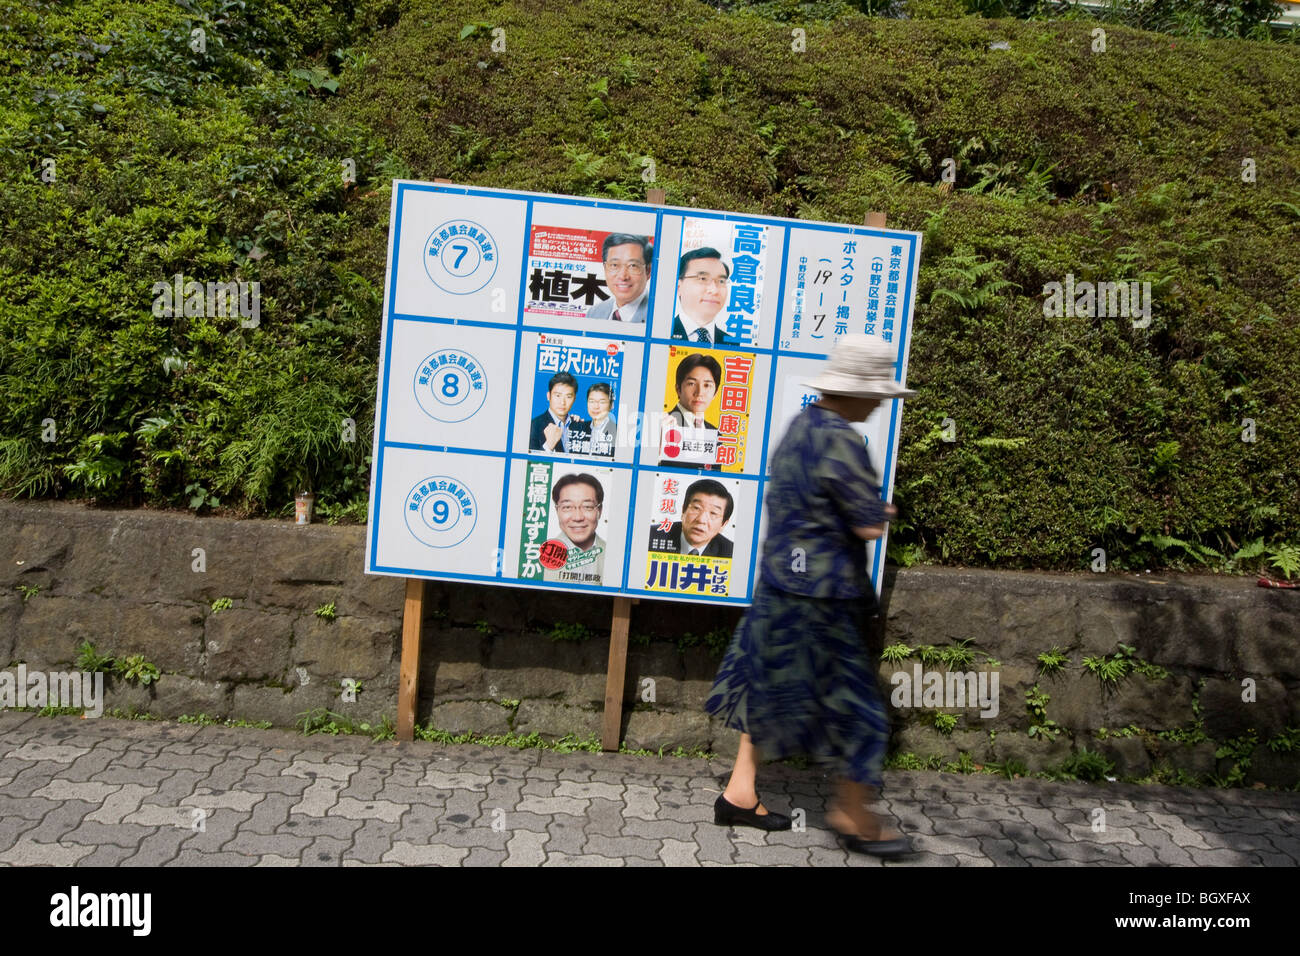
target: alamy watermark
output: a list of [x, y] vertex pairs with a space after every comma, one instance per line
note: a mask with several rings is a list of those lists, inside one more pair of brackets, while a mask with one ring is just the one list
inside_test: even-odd
[[995, 718], [999, 711], [999, 692], [1000, 676], [998, 671], [956, 672], [923, 671], [921, 664], [916, 663], [911, 674], [905, 671], [895, 671], [889, 679], [894, 686], [890, 699], [892, 705], [899, 708], [942, 708], [957, 709], [979, 706], [981, 718]]
[[0, 708], [51, 707], [84, 709], [86, 717], [99, 718], [103, 712], [103, 672], [60, 672], [28, 671], [25, 664], [19, 664], [14, 672], [0, 669]]
[[1044, 300], [1042, 313], [1047, 317], [1114, 317], [1133, 318], [1133, 328], [1147, 328], [1151, 321], [1151, 282], [1076, 282], [1072, 273], [1066, 273], [1065, 282], [1048, 282], [1043, 287]]
[[49, 920], [52, 927], [115, 927], [131, 929], [135, 937], [149, 936], [151, 929], [152, 896], [149, 892], [98, 893], [81, 891], [79, 885], [72, 885], [68, 893], [56, 893], [50, 897], [51, 910]]
[[153, 296], [152, 311], [155, 317], [188, 317], [229, 318], [240, 317], [243, 328], [256, 328], [260, 323], [260, 281], [208, 282], [204, 284], [192, 279], [187, 281], [181, 273], [173, 275], [172, 282], [162, 281], [154, 283], [151, 292]]

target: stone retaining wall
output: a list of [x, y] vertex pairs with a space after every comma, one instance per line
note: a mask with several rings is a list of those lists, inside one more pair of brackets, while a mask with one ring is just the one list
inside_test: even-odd
[[[1208, 576], [1049, 574], [917, 568], [887, 575], [885, 643], [948, 648], [967, 640], [975, 660], [959, 670], [999, 674], [999, 713], [983, 719], [975, 708], [946, 710], [959, 718], [949, 733], [934, 726], [936, 707], [893, 709], [895, 750], [921, 758], [1022, 763], [1031, 771], [1058, 764], [1084, 747], [1104, 753], [1122, 775], [1144, 776], [1158, 766], [1225, 778], [1239, 765], [1247, 780], [1290, 786], [1300, 779], [1300, 742], [1286, 750], [1286, 728], [1300, 728], [1300, 594], [1256, 588], [1252, 580]], [[67, 669], [83, 640], [114, 656], [141, 654], [164, 675], [150, 688], [111, 679], [107, 706], [159, 714], [229, 716], [290, 726], [301, 713], [320, 707], [372, 722], [395, 714], [403, 581], [363, 575], [363, 528], [206, 518], [171, 512], [95, 510], [73, 503], [0, 501], [0, 663], [24, 661], [30, 669]], [[431, 583], [427, 585], [418, 718], [446, 731], [584, 736], [599, 731], [612, 600], [517, 589]], [[719, 658], [684, 635], [729, 634], [738, 610], [643, 601], [633, 609], [624, 727], [625, 746], [734, 752], [736, 736], [701, 711]], [[1081, 665], [1085, 656], [1114, 655], [1121, 643], [1169, 675], [1156, 680], [1135, 673], [1109, 688]], [[1035, 686], [1050, 697], [1045, 714], [1061, 731], [1050, 742], [1030, 737], [1026, 694]], [[1070, 662], [1058, 676], [1039, 675], [1037, 656], [1055, 645], [1067, 652]], [[894, 672], [914, 673], [917, 656], [880, 668], [886, 695]], [[361, 682], [355, 704], [340, 700], [343, 677]], [[332, 621], [313, 612], [333, 602]]]

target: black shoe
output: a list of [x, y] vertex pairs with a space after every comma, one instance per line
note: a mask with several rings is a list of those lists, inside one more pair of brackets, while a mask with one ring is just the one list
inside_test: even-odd
[[914, 852], [909, 840], [904, 835], [890, 840], [870, 841], [858, 836], [845, 834], [835, 830], [837, 839], [845, 849], [851, 852], [875, 856], [883, 858], [897, 858], [910, 855]]
[[770, 811], [766, 814], [761, 815], [756, 812], [760, 802], [750, 809], [741, 808], [731, 804], [720, 795], [715, 802], [715, 824], [726, 826], [747, 826], [766, 831], [783, 831], [792, 829], [791, 817]]

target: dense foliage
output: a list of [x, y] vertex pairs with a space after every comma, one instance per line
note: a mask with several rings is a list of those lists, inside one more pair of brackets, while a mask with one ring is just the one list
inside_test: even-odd
[[[347, 44], [397, 15], [382, 4], [364, 5], [355, 17], [322, 4], [299, 0], [288, 4], [36, 3], [1, 5], [0, 155], [9, 174], [0, 203], [5, 242], [0, 251], [0, 485], [18, 493], [203, 505], [231, 497], [250, 506], [280, 507], [303, 484], [321, 487], [326, 510], [365, 491], [382, 257], [383, 149], [367, 131], [337, 121], [324, 101], [330, 71], [364, 57]], [[186, 280], [260, 282], [259, 324], [246, 329], [243, 319], [155, 315], [155, 285], [179, 274]], [[346, 157], [359, 169], [356, 185], [346, 185], [340, 170]], [[342, 419], [355, 419], [357, 441], [343, 441]], [[291, 73], [290, 65], [310, 55], [320, 66]]]
[[[390, 178], [403, 175], [543, 191], [643, 199], [648, 157], [669, 203], [857, 223], [870, 208], [925, 236], [909, 381], [922, 392], [906, 406], [896, 494], [904, 515], [890, 538], [900, 559], [1039, 567], [1087, 567], [1094, 547], [1106, 548], [1112, 566], [1136, 567], [1194, 558], [1222, 566], [1243, 544], [1259, 559], [1300, 538], [1300, 280], [1293, 259], [1300, 233], [1300, 58], [1290, 45], [1170, 38], [1113, 26], [1105, 53], [1094, 52], [1090, 22], [1038, 23], [973, 18], [906, 22], [846, 14], [829, 24], [807, 23], [805, 50], [792, 41], [792, 25], [748, 9], [722, 13], [699, 3], [598, 1], [564, 9], [530, 3], [412, 3], [347, 5], [228, 3], [219, 11], [157, 3], [12, 6], [0, 10], [12, 36], [0, 49], [0, 152], [12, 177], [0, 198], [0, 486], [10, 492], [280, 511], [298, 485], [310, 482], [330, 512], [364, 513]], [[186, 278], [261, 281], [261, 323], [153, 315], [153, 284], [181, 272]], [[1122, 319], [1046, 317], [1043, 286], [1076, 278], [1150, 281], [1155, 301], [1148, 329]], [[188, 47], [195, 25], [208, 25], [207, 53]], [[41, 181], [44, 157], [56, 159], [57, 181]], [[342, 159], [355, 160], [357, 184], [341, 179]], [[356, 421], [356, 442], [344, 441], [341, 419]], [[42, 441], [44, 420], [54, 420], [58, 440]], [[940, 182], [950, 157], [956, 182]]]
[[1190, 37], [1216, 37], [1237, 36], [1255, 39], [1290, 39], [1290, 35], [1268, 27], [1269, 22], [1280, 16], [1282, 8], [1275, 0], [1105, 0], [1084, 8], [1068, 0], [960, 0], [966, 11], [992, 17], [1003, 16], [1038, 19], [1053, 17], [1087, 17], [1103, 23], [1113, 23], [1151, 31]]
[[1116, 24], [1175, 36], [1196, 37], [1245, 37], [1261, 41], [1298, 42], [1300, 34], [1280, 24], [1270, 25], [1281, 17], [1283, 7], [1275, 0], [1097, 0], [1081, 3], [1071, 0], [724, 0], [718, 5], [724, 9], [745, 8], [781, 22], [802, 23], [810, 19], [831, 21], [851, 11], [899, 19], [949, 19], [972, 14], [989, 18], [1010, 17], [1042, 21], [1051, 20], [1091, 21], [1095, 24]]

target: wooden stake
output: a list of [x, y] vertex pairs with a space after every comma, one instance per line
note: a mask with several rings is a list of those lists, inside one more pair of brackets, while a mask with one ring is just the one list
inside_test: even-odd
[[625, 597], [615, 597], [614, 603], [607, 671], [607, 678], [602, 733], [602, 749], [606, 751], [617, 751], [619, 747], [626, 668], [626, 661], [632, 599]]
[[421, 629], [425, 583], [423, 579], [407, 578], [404, 606], [401, 657], [399, 676], [397, 740], [412, 742], [418, 696], [418, 676]]
[[887, 220], [887, 213], [876, 211], [866, 213], [864, 224], [869, 228], [885, 228]]

